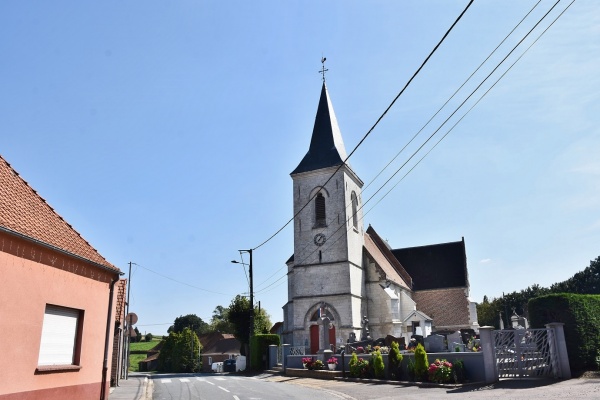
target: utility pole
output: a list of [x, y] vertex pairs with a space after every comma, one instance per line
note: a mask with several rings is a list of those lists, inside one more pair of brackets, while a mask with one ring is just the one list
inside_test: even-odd
[[125, 365], [125, 379], [128, 380], [128, 372], [130, 361], [130, 325], [131, 319], [129, 316], [130, 292], [131, 292], [131, 273], [132, 263], [130, 260], [129, 265], [129, 269], [127, 287], [127, 293], [126, 316], [125, 320], [126, 324], [126, 333], [125, 335], [126, 345], [125, 352], [126, 350]]
[[245, 264], [245, 263], [234, 260], [230, 262], [245, 265], [249, 265], [249, 272], [250, 306], [250, 330], [248, 340], [248, 350], [247, 359], [248, 367], [250, 364], [250, 340], [254, 333], [254, 304], [253, 299], [254, 301], [253, 288], [253, 271], [252, 267], [253, 263], [253, 252], [252, 248], [247, 250], [239, 250], [240, 253], [243, 252], [249, 253], [249, 257], [250, 259], [249, 264]]

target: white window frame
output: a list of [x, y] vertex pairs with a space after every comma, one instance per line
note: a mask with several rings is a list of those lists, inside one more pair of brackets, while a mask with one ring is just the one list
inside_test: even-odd
[[80, 360], [81, 325], [83, 318], [83, 311], [76, 309], [47, 304], [45, 310], [41, 334], [39, 355], [38, 360], [38, 366], [42, 369], [54, 366], [71, 366], [78, 365]]

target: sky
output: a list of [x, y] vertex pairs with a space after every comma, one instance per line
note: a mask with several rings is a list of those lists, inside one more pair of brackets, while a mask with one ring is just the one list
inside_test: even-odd
[[[287, 302], [286, 261], [293, 253], [293, 233], [290, 225], [257, 249], [292, 217], [292, 172], [308, 149], [321, 87], [321, 57], [326, 57], [326, 82], [348, 154], [361, 141], [466, 6], [469, 1], [158, 1], [50, 2], [25, 0], [0, 3], [0, 154], [68, 222], [109, 261], [127, 274], [132, 261], [130, 311], [137, 313], [139, 331], [163, 335], [178, 315], [195, 314], [208, 323], [216, 306], [227, 306], [237, 294], [248, 295], [248, 274], [238, 249], [253, 249], [254, 298], [275, 322], [283, 320], [282, 306]], [[441, 125], [555, 3], [542, 0], [505, 43], [381, 175], [377, 176], [533, 7], [538, 1], [475, 1], [435, 53], [348, 161], [364, 183], [363, 203], [442, 125], [434, 137], [365, 207], [364, 227], [370, 225], [396, 249], [465, 239], [472, 301], [493, 298], [537, 284], [545, 286], [568, 279], [600, 255], [600, 9], [594, 0], [577, 0], [529, 50], [525, 51], [569, 3], [563, 0], [448, 122]], [[455, 127], [449, 130], [507, 69], [506, 73]], [[410, 168], [446, 133], [445, 138], [407, 175]]]

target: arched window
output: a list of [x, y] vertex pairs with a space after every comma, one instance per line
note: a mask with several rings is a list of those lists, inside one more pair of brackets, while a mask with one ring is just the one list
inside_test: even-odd
[[357, 216], [358, 202], [357, 197], [355, 192], [354, 191], [351, 193], [352, 211], [352, 219], [353, 227], [358, 230], [358, 220]]
[[325, 199], [322, 193], [318, 193], [315, 199], [315, 222], [316, 226], [326, 226], [326, 216]]

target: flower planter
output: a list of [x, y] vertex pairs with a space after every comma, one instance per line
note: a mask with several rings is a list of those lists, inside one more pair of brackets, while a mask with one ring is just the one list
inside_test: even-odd
[[333, 363], [332, 364], [328, 364], [328, 365], [329, 370], [333, 370], [332, 371], [336, 369], [337, 364]]

